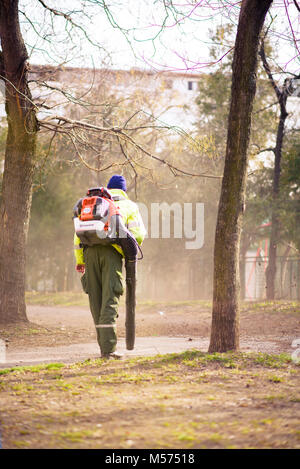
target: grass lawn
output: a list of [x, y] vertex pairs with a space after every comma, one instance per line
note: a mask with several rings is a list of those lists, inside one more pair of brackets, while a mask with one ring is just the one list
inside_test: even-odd
[[299, 382], [300, 366], [293, 362], [289, 355], [270, 355], [258, 353], [242, 353], [208, 354], [194, 350], [183, 353], [143, 358], [126, 359], [122, 361], [89, 360], [71, 365], [54, 364], [0, 369], [0, 420], [3, 448], [228, 448], [300, 448], [300, 393]]

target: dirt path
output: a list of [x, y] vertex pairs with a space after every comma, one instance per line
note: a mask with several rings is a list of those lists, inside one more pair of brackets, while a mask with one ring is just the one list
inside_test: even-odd
[[[300, 448], [299, 431], [299, 366], [290, 359], [292, 341], [300, 337], [300, 318], [299, 303], [244, 304], [241, 313], [241, 351], [268, 352], [264, 354], [207, 354], [210, 331], [210, 310], [199, 303], [179, 305], [153, 304], [137, 308], [136, 348], [130, 352], [125, 351], [124, 328], [124, 313], [122, 307], [118, 321], [119, 349], [123, 350], [133, 359], [121, 361], [86, 360], [99, 356], [94, 327], [88, 308], [68, 307], [28, 306], [29, 324], [0, 329], [0, 338], [8, 338], [7, 362], [1, 364], [0, 427], [3, 448], [99, 448], [103, 449], [178, 448]], [[19, 366], [6, 370], [14, 365], [35, 365], [46, 362], [53, 363], [25, 369]], [[193, 348], [182, 355], [164, 355], [169, 352], [179, 352]]]
[[[99, 352], [95, 337], [95, 330], [88, 307], [67, 307], [30, 305], [28, 309], [28, 317], [31, 323], [25, 328], [8, 328], [4, 331], [0, 331], [0, 337], [8, 339], [8, 345], [5, 362], [0, 364], [1, 367], [55, 361], [72, 362], [99, 357]], [[211, 315], [209, 309], [194, 305], [171, 306], [167, 305], [158, 305], [138, 308], [137, 315], [136, 342], [134, 351], [126, 351], [125, 343], [124, 312], [121, 307], [120, 315], [117, 322], [119, 342], [117, 348], [128, 356], [143, 356], [179, 352], [193, 348], [202, 351], [207, 351], [209, 340]], [[263, 306], [244, 309], [241, 314], [241, 350], [270, 353], [292, 353], [292, 341], [300, 336], [299, 305], [283, 304], [272, 308]]]

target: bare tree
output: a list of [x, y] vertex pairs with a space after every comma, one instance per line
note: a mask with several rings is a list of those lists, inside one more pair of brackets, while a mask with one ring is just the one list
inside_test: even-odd
[[264, 42], [263, 40], [259, 52], [266, 73], [276, 95], [280, 110], [279, 120], [278, 122], [275, 148], [271, 148], [274, 154], [274, 164], [273, 181], [272, 194], [273, 202], [271, 220], [271, 229], [268, 265], [266, 271], [266, 296], [269, 301], [275, 299], [275, 286], [277, 249], [279, 236], [280, 224], [278, 209], [278, 199], [280, 187], [281, 163], [286, 120], [288, 116], [287, 107], [287, 101], [292, 85], [292, 78], [285, 78], [282, 88], [276, 83], [265, 53]]
[[32, 101], [27, 79], [28, 75], [27, 52], [20, 30], [18, 15], [18, 0], [2, 0], [0, 4], [0, 35], [2, 52], [0, 58], [0, 73], [5, 82], [6, 107], [8, 130], [0, 210], [1, 229], [0, 234], [0, 322], [7, 322], [26, 320], [26, 313], [24, 293], [25, 289], [25, 249], [31, 201], [32, 186], [36, 141], [38, 126], [36, 115], [36, 107]]
[[247, 154], [251, 124], [252, 107], [256, 89], [256, 75], [259, 38], [266, 14], [273, 0], [243, 0], [240, 12], [232, 68], [232, 78], [231, 99], [228, 123], [227, 141], [224, 173], [219, 205], [215, 239], [214, 260], [214, 281], [212, 323], [211, 335], [209, 348], [209, 352], [223, 352], [231, 350], [238, 350], [239, 346], [239, 251], [242, 215], [244, 210], [244, 202], [248, 161]]

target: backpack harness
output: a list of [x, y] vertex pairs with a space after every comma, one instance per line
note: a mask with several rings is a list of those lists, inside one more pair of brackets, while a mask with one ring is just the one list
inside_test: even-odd
[[106, 188], [100, 187], [89, 189], [86, 197], [79, 199], [74, 208], [74, 222], [75, 232], [81, 241], [82, 246], [92, 246], [98, 244], [106, 245], [111, 244], [118, 244], [122, 249], [126, 260], [136, 260], [138, 250], [141, 254], [140, 260], [144, 256], [137, 242], [134, 237], [127, 228], [126, 228], [119, 210], [113, 201], [122, 200], [122, 196], [113, 197]]

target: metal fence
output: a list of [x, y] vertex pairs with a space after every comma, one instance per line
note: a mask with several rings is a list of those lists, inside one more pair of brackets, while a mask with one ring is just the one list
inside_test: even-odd
[[[213, 287], [213, 264], [212, 259], [201, 260], [203, 261], [183, 262], [177, 265], [166, 265], [144, 264], [139, 266], [138, 281], [138, 293], [140, 298], [149, 299], [180, 300], [191, 300], [212, 299]], [[261, 300], [266, 299], [266, 270], [268, 263], [268, 257], [260, 256], [248, 256], [240, 263], [241, 289], [241, 299], [248, 300]], [[300, 300], [300, 257], [287, 257], [279, 256], [277, 258], [275, 282], [275, 299]]]
[[[278, 256], [276, 260], [275, 293], [275, 298], [277, 299], [300, 300], [300, 257], [288, 257]], [[245, 258], [244, 262], [241, 262], [240, 269], [244, 278], [244, 300], [258, 300], [266, 298], [266, 270], [268, 263], [268, 257], [258, 255], [260, 256], [250, 256]]]

